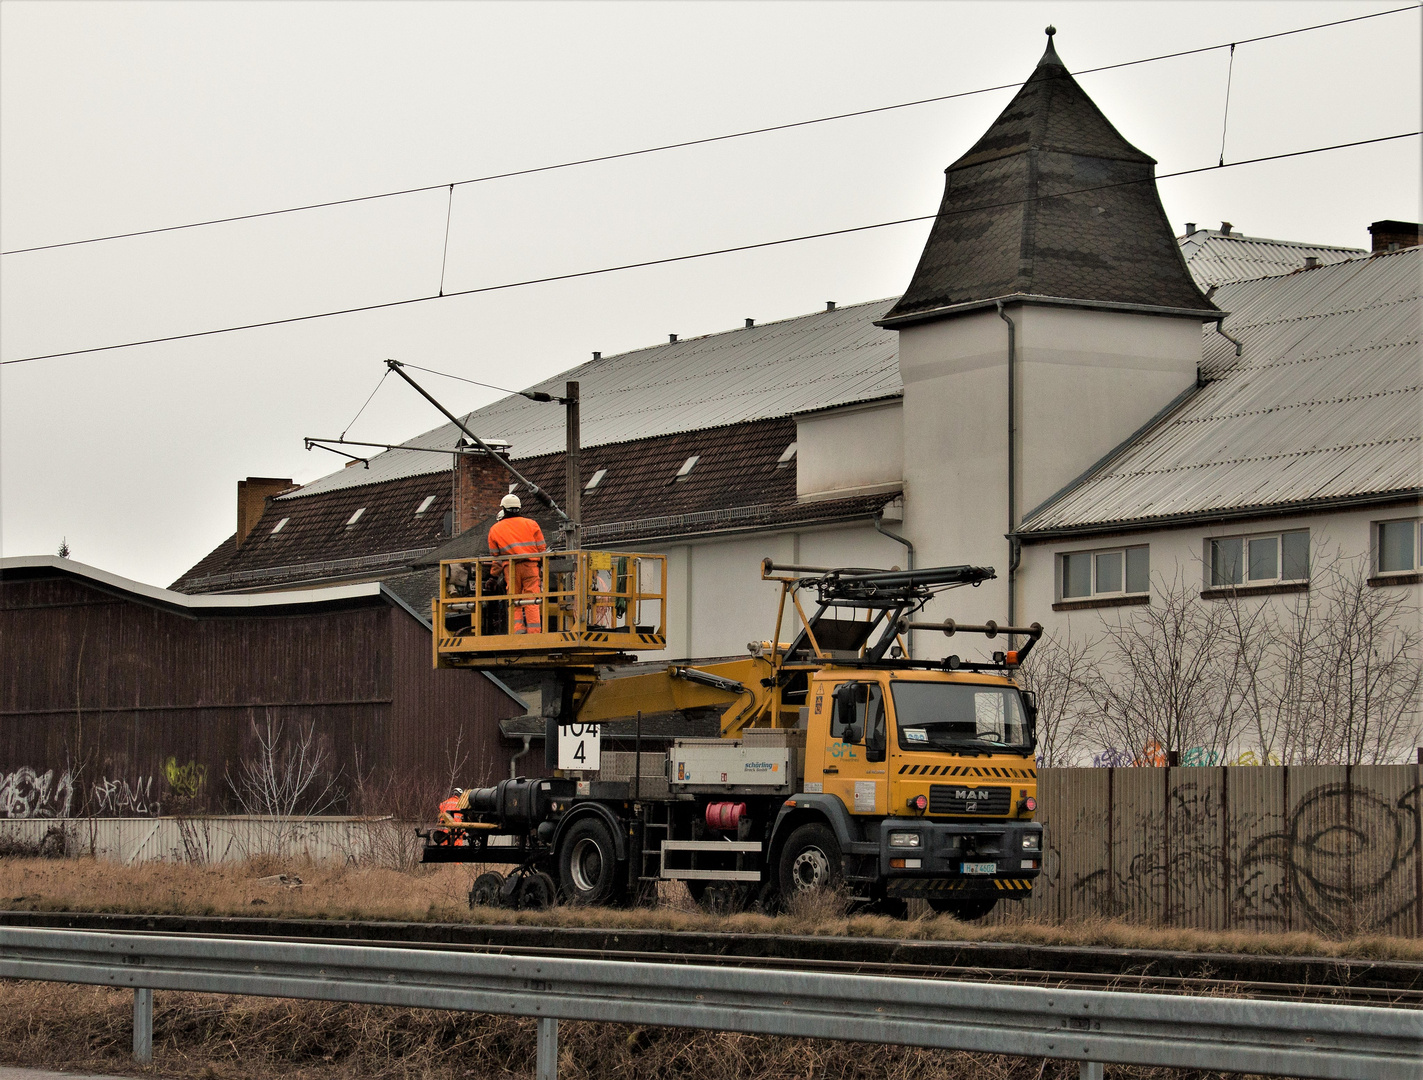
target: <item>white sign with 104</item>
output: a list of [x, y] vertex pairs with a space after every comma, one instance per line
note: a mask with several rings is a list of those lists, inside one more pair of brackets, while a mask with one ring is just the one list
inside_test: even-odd
[[601, 768], [600, 757], [600, 727], [596, 724], [560, 724], [558, 730], [558, 768], [564, 770], [597, 771]]

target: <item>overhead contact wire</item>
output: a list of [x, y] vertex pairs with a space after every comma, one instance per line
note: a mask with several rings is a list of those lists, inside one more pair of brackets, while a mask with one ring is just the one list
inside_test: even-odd
[[[0, 251], [1, 256], [78, 246], [205, 227], [418, 194], [438, 190], [584, 166], [822, 124], [1021, 87], [1023, 80], [898, 103], [717, 135], [492, 174], [451, 182], [444, 182], [270, 210], [228, 216], [180, 224]], [[1420, 4], [1411, 5], [1257, 36], [1229, 43], [1222, 43], [1074, 71], [1076, 77], [1210, 52], [1229, 47], [1233, 52], [1236, 45], [1271, 40], [1419, 9]]]
[[[851, 234], [935, 219], [940, 214], [933, 213], [881, 222], [697, 252], [460, 290], [440, 295], [433, 294], [290, 317], [65, 351], [0, 361], [0, 366], [97, 353], [133, 347], [194, 339], [247, 330], [280, 326], [339, 316], [400, 307], [440, 300], [602, 275], [628, 270], [695, 260], [721, 255], [787, 245], [811, 240]], [[1160, 176], [1070, 190], [1031, 199], [1013, 200], [977, 206], [954, 212], [954, 216], [991, 209], [1025, 205], [1035, 202], [1207, 172], [1420, 136], [1423, 132], [1413, 131], [1232, 162], [1227, 165], [1205, 166], [1168, 173]]]

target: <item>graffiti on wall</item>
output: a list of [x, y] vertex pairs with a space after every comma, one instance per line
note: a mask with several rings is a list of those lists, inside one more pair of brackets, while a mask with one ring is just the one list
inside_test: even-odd
[[69, 816], [74, 794], [73, 778], [67, 770], [56, 776], [54, 770], [38, 773], [30, 767], [21, 767], [0, 777], [0, 816], [8, 818], [61, 818]]
[[161, 803], [153, 794], [154, 777], [140, 777], [132, 785], [128, 781], [103, 778], [93, 787], [93, 799], [96, 811], [94, 816], [105, 817], [121, 817], [154, 816], [161, 814]]

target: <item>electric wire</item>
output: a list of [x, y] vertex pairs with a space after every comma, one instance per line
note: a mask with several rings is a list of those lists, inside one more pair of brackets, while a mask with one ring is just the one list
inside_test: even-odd
[[[940, 218], [937, 212], [887, 221], [703, 251], [477, 287], [440, 294], [431, 294], [346, 308], [107, 345], [68, 350], [0, 361], [2, 366], [112, 351], [121, 349], [195, 339], [248, 330], [281, 326], [352, 314], [402, 307], [442, 300], [596, 276], [628, 270], [696, 260], [715, 256], [787, 245], [806, 241], [852, 234]], [[1236, 161], [1221, 165], [1208, 165], [1150, 177], [1059, 192], [1033, 198], [978, 205], [953, 212], [956, 216], [985, 210], [1025, 205], [1041, 201], [1184, 176], [1380, 143], [1423, 135], [1423, 131], [1413, 131]]]
[[[717, 135], [485, 175], [466, 179], [304, 204], [285, 208], [220, 217], [192, 222], [0, 251], [0, 255], [15, 255], [193, 229], [405, 196], [454, 187], [520, 177], [749, 137], [904, 109], [1022, 87], [1024, 80], [981, 88]], [[1236, 45], [1266, 41], [1420, 9], [1421, 4], [1411, 5], [1242, 39], [1089, 68], [1072, 73], [1077, 77], [1230, 48], [1233, 54]]]
[[346, 434], [359, 418], [381, 387], [386, 378], [390, 373], [390, 369], [387, 368], [383, 373], [378, 381], [376, 386], [350, 422], [345, 427], [341, 433], [341, 440], [345, 439]]
[[514, 390], [432, 369], [409, 363], [403, 362], [405, 367], [427, 373], [497, 391], [510, 395], [523, 396], [528, 395], [528, 391]]
[[1233, 42], [1230, 47], [1230, 56], [1227, 77], [1227, 83], [1223, 113], [1221, 146], [1218, 165], [1223, 167], [1227, 133], [1229, 104], [1233, 78], [1233, 64], [1235, 56], [1235, 45]]

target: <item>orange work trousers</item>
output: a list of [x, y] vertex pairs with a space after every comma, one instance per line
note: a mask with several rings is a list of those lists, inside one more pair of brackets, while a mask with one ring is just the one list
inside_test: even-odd
[[[541, 601], [534, 599], [513, 601], [511, 605], [510, 632], [514, 634], [542, 634]], [[540, 594], [542, 590], [538, 560], [521, 561], [515, 560], [510, 563], [514, 568], [517, 585], [511, 592], [526, 594]]]

